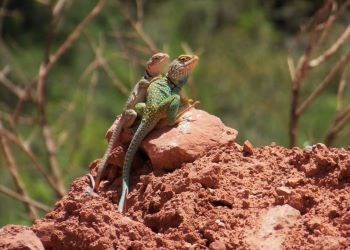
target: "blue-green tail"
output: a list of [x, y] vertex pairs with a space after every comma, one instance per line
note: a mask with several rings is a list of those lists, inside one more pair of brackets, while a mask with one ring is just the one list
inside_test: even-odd
[[126, 197], [129, 191], [129, 179], [131, 166], [135, 155], [140, 145], [143, 140], [152, 129], [153, 129], [157, 122], [156, 121], [152, 122], [148, 122], [147, 120], [143, 119], [136, 132], [135, 133], [126, 153], [123, 166], [122, 179], [122, 188], [121, 197], [118, 206], [118, 211], [121, 212], [124, 210]]

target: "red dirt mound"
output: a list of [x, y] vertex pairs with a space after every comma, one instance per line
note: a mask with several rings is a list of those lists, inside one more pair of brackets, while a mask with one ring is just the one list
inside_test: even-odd
[[[228, 128], [216, 117], [199, 110], [191, 110], [183, 121], [174, 128], [161, 128], [152, 132], [145, 140], [141, 147], [144, 152], [137, 155], [131, 177], [131, 191], [128, 196], [125, 215], [116, 211], [119, 198], [121, 168], [126, 147], [130, 140], [130, 134], [125, 133], [109, 155], [107, 171], [104, 176], [98, 196], [86, 193], [86, 188], [91, 184], [87, 176], [76, 179], [71, 186], [70, 192], [56, 204], [54, 210], [38, 221], [30, 228], [24, 228], [7, 226], [0, 231], [0, 246], [7, 246], [7, 250], [26, 245], [25, 239], [12, 247], [8, 245], [11, 239], [19, 239], [23, 235], [32, 235], [28, 245], [41, 241], [46, 249], [210, 249], [214, 250], [229, 249], [349, 249], [350, 243], [350, 151], [343, 149], [329, 149], [321, 143], [303, 150], [298, 148], [288, 149], [274, 145], [258, 148], [246, 141], [243, 146], [234, 143], [237, 133], [234, 129]], [[92, 165], [92, 175], [96, 174], [97, 160]], [[40, 240], [36, 239], [34, 233]]]
[[119, 187], [104, 188], [99, 197], [88, 196], [85, 192], [85, 188], [89, 183], [89, 179], [85, 177], [78, 178], [72, 185], [69, 194], [56, 204], [55, 209], [44, 218], [33, 225], [32, 229], [42, 241], [46, 249], [277, 249], [347, 249], [350, 242], [350, 151], [343, 149], [328, 149], [322, 144], [303, 150], [298, 148], [288, 149], [277, 146], [269, 146], [247, 150], [237, 144], [231, 143], [226, 145], [212, 149], [192, 163], [183, 164], [181, 168], [170, 172], [153, 172], [151, 166], [147, 164], [133, 171], [132, 188], [127, 200], [127, 212], [123, 215], [117, 212], [116, 207]]

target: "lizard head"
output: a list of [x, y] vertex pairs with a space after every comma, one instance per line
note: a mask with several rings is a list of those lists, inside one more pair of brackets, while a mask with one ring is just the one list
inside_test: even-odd
[[149, 60], [148, 60], [146, 68], [147, 73], [152, 77], [156, 76], [161, 74], [165, 66], [168, 64], [169, 60], [169, 55], [165, 53], [160, 53], [162, 52], [154, 54]]
[[199, 58], [195, 55], [181, 55], [176, 59], [169, 65], [169, 69], [167, 75], [174, 84], [179, 84], [177, 83], [185, 82], [192, 72], [196, 66], [198, 62]]

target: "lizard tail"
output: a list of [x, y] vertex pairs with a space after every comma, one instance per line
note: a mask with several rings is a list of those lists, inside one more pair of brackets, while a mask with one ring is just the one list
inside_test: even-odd
[[[122, 191], [120, 200], [118, 206], [118, 210], [119, 212], [123, 212], [125, 205], [126, 195], [128, 194], [129, 190], [129, 178], [131, 166], [135, 155], [141, 143], [146, 136], [155, 126], [157, 122], [150, 122], [143, 119], [136, 132], [135, 133], [126, 153], [124, 161], [122, 176]], [[152, 120], [154, 119], [149, 119]]]
[[117, 140], [118, 139], [123, 127], [123, 124], [121, 123], [124, 123], [123, 117], [121, 117], [116, 125], [114, 130], [113, 131], [112, 135], [107, 148], [100, 164], [99, 164], [97, 176], [95, 181], [95, 185], [96, 186], [92, 187], [95, 192], [98, 191], [99, 186], [102, 176], [105, 172], [106, 170], [108, 157], [111, 152], [111, 151]]

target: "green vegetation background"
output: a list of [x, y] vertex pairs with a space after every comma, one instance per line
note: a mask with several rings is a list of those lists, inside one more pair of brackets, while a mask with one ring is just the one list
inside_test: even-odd
[[[188, 96], [201, 102], [201, 108], [219, 117], [229, 126], [239, 130], [239, 142], [249, 139], [254, 145], [267, 145], [273, 142], [287, 146], [289, 140], [287, 135], [291, 82], [287, 65], [287, 56], [290, 49], [296, 60], [303, 47], [292, 48], [291, 44], [299, 29], [299, 25], [307, 20], [323, 1], [284, 1], [272, 0], [268, 1], [248, 0], [241, 1], [219, 0], [146, 0], [144, 7], [144, 29], [160, 49], [166, 51], [174, 58], [184, 52], [183, 47], [189, 47], [200, 54], [200, 63], [192, 78], [192, 84], [186, 90]], [[141, 66], [132, 63], [123, 57], [124, 48], [122, 41], [116, 38], [117, 33], [133, 31], [130, 25], [124, 21], [115, 1], [109, 1], [101, 13], [87, 28], [74, 46], [58, 63], [48, 77], [48, 107], [49, 123], [53, 128], [57, 139], [65, 135], [69, 137], [57, 152], [63, 171], [66, 186], [75, 178], [86, 173], [89, 165], [94, 159], [102, 157], [106, 147], [105, 133], [121, 110], [126, 97], [111, 83], [111, 79], [100, 69], [83, 77], [84, 72], [95, 57], [90, 44], [103, 45], [103, 54], [118, 77], [130, 88], [143, 73]], [[43, 49], [48, 29], [49, 15], [47, 7], [33, 0], [12, 0], [9, 5], [16, 15], [4, 19], [2, 36], [13, 57], [0, 56], [0, 69], [7, 65], [21, 69], [11, 73], [11, 79], [23, 86], [29, 83], [24, 79], [32, 79], [36, 76], [43, 57]], [[301, 146], [304, 142], [315, 143], [322, 140], [335, 111], [336, 84], [333, 84], [301, 121], [299, 141]], [[28, 160], [19, 154], [16, 158], [27, 188], [33, 198], [53, 206], [55, 200], [53, 193], [33, 169]], [[84, 18], [97, 1], [74, 0], [69, 2], [55, 40], [53, 51], [57, 48], [77, 24]], [[22, 204], [5, 196], [0, 193], [0, 226], [10, 223], [29, 224]], [[10, 112], [18, 100], [0, 84], [0, 110]], [[0, 183], [13, 188], [12, 180], [1, 153], [0, 155]], [[304, 95], [324, 77], [327, 72], [317, 72], [308, 83]], [[20, 128], [24, 135], [34, 134], [39, 135], [39, 128], [22, 125]], [[43, 145], [39, 142], [33, 141], [32, 148], [38, 155], [43, 154]], [[337, 140], [338, 146], [347, 146], [347, 139]], [[24, 111], [30, 115], [34, 108], [28, 105]], [[145, 46], [139, 39], [133, 42], [140, 46]], [[58, 120], [62, 113], [66, 113], [64, 119]], [[141, 59], [145, 61], [149, 56], [143, 55]]]

